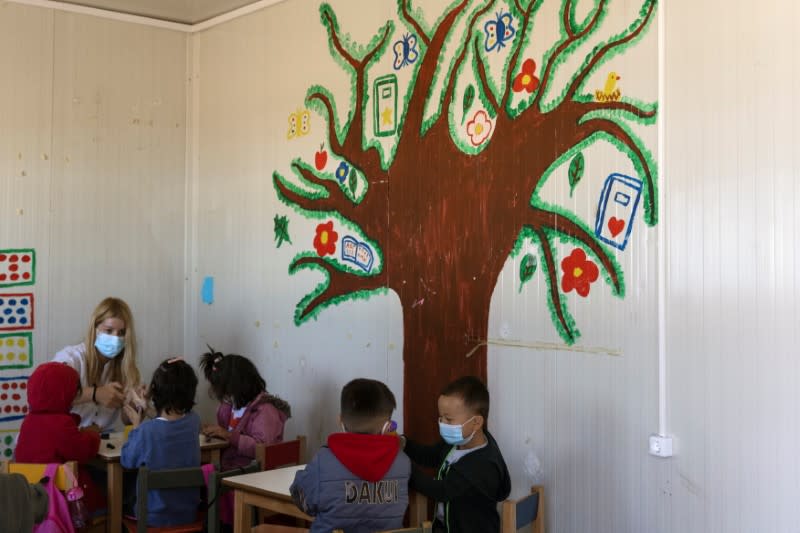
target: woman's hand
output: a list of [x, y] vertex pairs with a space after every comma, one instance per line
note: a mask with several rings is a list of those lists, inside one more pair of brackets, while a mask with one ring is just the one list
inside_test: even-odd
[[132, 426], [136, 428], [140, 425], [141, 421], [141, 414], [129, 404], [126, 404], [123, 408], [123, 412]]
[[98, 404], [111, 409], [119, 409], [123, 404], [125, 399], [124, 388], [119, 382], [111, 382], [102, 386], [98, 386], [94, 394], [94, 398]]
[[223, 439], [227, 441], [230, 436], [230, 432], [221, 426], [215, 425], [206, 424], [202, 426], [202, 433], [207, 436], [212, 437]]

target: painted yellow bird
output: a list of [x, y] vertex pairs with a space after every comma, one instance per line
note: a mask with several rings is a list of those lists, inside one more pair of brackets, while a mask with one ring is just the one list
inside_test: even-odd
[[622, 78], [615, 72], [611, 72], [607, 77], [603, 90], [596, 90], [595, 94], [597, 101], [603, 102], [608, 101], [616, 101], [620, 99], [621, 95], [620, 89], [616, 86], [618, 81]]

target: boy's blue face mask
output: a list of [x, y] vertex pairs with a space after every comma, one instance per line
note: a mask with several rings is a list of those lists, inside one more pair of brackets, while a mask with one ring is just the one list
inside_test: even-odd
[[467, 437], [463, 437], [463, 426], [472, 421], [475, 417], [473, 416], [463, 424], [457, 425], [446, 424], [440, 420], [439, 423], [440, 435], [447, 444], [458, 446], [462, 446], [470, 442], [475, 434], [475, 430]]
[[124, 338], [104, 333], [98, 333], [95, 342], [95, 346], [100, 353], [107, 358], [112, 359], [118, 355], [124, 349]]

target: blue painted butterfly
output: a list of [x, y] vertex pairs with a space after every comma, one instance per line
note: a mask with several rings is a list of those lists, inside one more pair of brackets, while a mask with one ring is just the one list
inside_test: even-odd
[[394, 56], [394, 61], [393, 66], [394, 70], [399, 70], [403, 67], [412, 64], [418, 59], [419, 55], [417, 48], [417, 37], [413, 34], [405, 34], [402, 39], [395, 42], [393, 46]]
[[517, 32], [512, 25], [513, 21], [513, 16], [509, 13], [505, 13], [501, 12], [496, 14], [496, 19], [487, 21], [484, 28], [486, 34], [485, 43], [485, 49], [487, 53], [493, 50], [501, 51], [499, 50], [504, 47], [506, 42], [512, 39]]

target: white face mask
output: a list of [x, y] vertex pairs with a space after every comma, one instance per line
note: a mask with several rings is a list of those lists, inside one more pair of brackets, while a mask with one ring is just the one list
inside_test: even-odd
[[112, 359], [118, 355], [124, 348], [124, 338], [104, 333], [98, 333], [94, 344], [96, 349], [106, 358]]
[[472, 421], [475, 417], [473, 416], [463, 424], [459, 425], [452, 425], [439, 421], [440, 434], [444, 441], [450, 445], [461, 446], [465, 445], [471, 441], [475, 434], [476, 430], [471, 433], [468, 437], [463, 437], [463, 426]]

